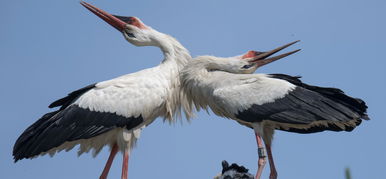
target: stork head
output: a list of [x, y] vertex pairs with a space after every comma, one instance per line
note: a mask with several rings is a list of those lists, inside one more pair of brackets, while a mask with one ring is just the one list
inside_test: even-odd
[[299, 41], [295, 41], [272, 50], [267, 52], [251, 51], [239, 56], [224, 58], [212, 56], [201, 56], [197, 57], [186, 66], [184, 70], [197, 69], [204, 69], [209, 72], [216, 71], [223, 71], [236, 74], [250, 74], [255, 72], [257, 68], [263, 66], [272, 62], [280, 59], [297, 52], [301, 50], [299, 49], [289, 52], [276, 56], [268, 58], [270, 56], [278, 52], [283, 49], [288, 47], [298, 42]]
[[260, 67], [275, 61], [290, 55], [299, 51], [301, 50], [299, 49], [276, 56], [272, 57], [270, 57], [270, 56], [300, 41], [295, 41], [277, 48], [267, 52], [252, 51], [248, 51], [248, 52], [240, 56], [232, 57], [225, 60], [227, 60], [229, 65], [228, 69], [232, 69], [233, 73], [241, 73], [248, 74], [253, 73], [257, 70], [256, 69]]
[[80, 3], [89, 10], [119, 31], [123, 33], [125, 39], [134, 45], [139, 46], [158, 46], [159, 41], [157, 36], [160, 33], [156, 31], [150, 27], [145, 25], [139, 18], [135, 17], [129, 17], [114, 15], [112, 15], [88, 3], [81, 1]]

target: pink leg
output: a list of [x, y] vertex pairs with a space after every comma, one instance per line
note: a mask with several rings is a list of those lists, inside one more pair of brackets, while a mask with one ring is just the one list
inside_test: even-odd
[[111, 150], [111, 152], [105, 166], [103, 171], [100, 177], [100, 179], [106, 179], [108, 175], [110, 169], [115, 156], [116, 156], [116, 155], [118, 151], [118, 145], [116, 144], [114, 144]]
[[259, 134], [255, 133], [256, 139], [258, 146], [258, 153], [259, 157], [258, 162], [258, 169], [256, 174], [255, 179], [260, 179], [262, 173], [265, 165], [266, 163], [266, 158], [265, 151], [263, 146], [263, 142], [261, 136]]
[[127, 179], [128, 177], [128, 166], [129, 154], [128, 149], [125, 149], [123, 157], [122, 172], [121, 179]]
[[270, 174], [269, 179], [277, 179], [277, 173], [274, 163], [272, 154], [271, 147], [270, 145], [266, 145], [267, 152], [269, 161], [270, 169]]

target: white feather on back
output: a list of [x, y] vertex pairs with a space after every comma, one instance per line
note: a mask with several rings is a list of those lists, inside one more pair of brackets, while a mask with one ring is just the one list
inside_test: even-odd
[[98, 83], [95, 88], [91, 89], [73, 103], [77, 104], [81, 107], [94, 111], [115, 113], [122, 116], [129, 117], [137, 117], [141, 115], [145, 119], [154, 118], [160, 115], [164, 107], [165, 99], [168, 95], [166, 89], [170, 88], [170, 83], [167, 79], [160, 77], [161, 73], [153, 73], [157, 67], [141, 71], [132, 74], [126, 75], [110, 80]]
[[239, 74], [241, 75], [234, 75], [226, 78], [230, 78], [230, 84], [225, 86], [219, 86], [214, 90], [213, 95], [214, 101], [224, 109], [233, 114], [237, 114], [238, 112], [250, 108], [254, 104], [260, 105], [271, 102], [274, 102], [275, 100], [283, 97], [295, 88], [295, 85], [283, 80], [270, 78], [263, 74], [245, 75]]
[[[182, 87], [191, 103], [195, 105], [198, 111], [201, 108], [206, 109], [210, 107], [215, 114], [221, 116], [235, 119], [235, 115], [240, 111], [242, 111], [250, 107], [254, 104], [262, 104], [272, 102], [276, 99], [283, 97], [295, 88], [296, 86], [284, 80], [271, 78], [267, 75], [263, 74], [244, 74], [236, 73], [236, 64], [239, 60], [240, 64], [244, 63], [238, 59], [211, 57], [213, 56], [202, 56], [194, 59], [188, 63], [181, 73]], [[211, 70], [215, 66], [215, 70]]]

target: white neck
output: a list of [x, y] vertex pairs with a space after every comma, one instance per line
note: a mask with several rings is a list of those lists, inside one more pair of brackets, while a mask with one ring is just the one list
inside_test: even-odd
[[211, 63], [213, 60], [209, 57], [211, 56], [200, 56], [189, 62], [188, 66], [183, 69], [180, 76], [183, 83], [187, 83], [190, 81], [200, 82], [204, 82], [208, 80], [209, 71], [213, 68], [210, 67], [212, 66]]
[[161, 62], [164, 63], [170, 61], [175, 62], [179, 68], [182, 68], [191, 58], [191, 57], [188, 50], [184, 47], [174, 38], [166, 34], [164, 34], [156, 31], [154, 32], [158, 34], [156, 36], [157, 46], [160, 48], [164, 55], [164, 60]]
[[186, 96], [180, 88], [180, 83], [179, 74], [182, 69], [188, 62], [192, 58], [188, 50], [180, 44], [177, 40], [170, 36], [165, 34], [160, 33], [159, 40], [159, 46], [162, 51], [164, 55], [164, 60], [161, 62], [160, 67], [165, 74], [164, 75], [168, 77], [170, 84], [170, 93], [167, 100], [168, 104], [166, 104], [167, 116], [164, 117], [174, 122], [173, 117], [181, 118], [181, 111], [183, 110], [187, 119], [191, 118], [193, 116], [191, 107], [187, 103]]

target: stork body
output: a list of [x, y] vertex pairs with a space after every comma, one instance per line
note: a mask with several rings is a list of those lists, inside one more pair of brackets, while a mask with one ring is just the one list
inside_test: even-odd
[[[259, 67], [280, 58], [273, 57], [269, 59], [265, 59], [270, 55], [292, 44], [292, 43], [269, 52], [257, 52], [251, 51], [242, 56], [227, 58], [221, 58], [210, 56], [204, 56], [198, 57], [189, 62], [181, 73], [183, 89], [188, 97], [188, 100], [198, 108], [211, 109], [217, 115], [235, 120], [241, 124], [254, 129], [259, 150], [259, 154], [258, 171], [255, 178], [260, 178], [261, 173], [266, 161], [263, 141], [266, 147], [270, 164], [271, 170], [270, 178], [277, 178], [277, 173], [274, 164], [271, 149], [272, 138], [275, 130], [280, 130], [299, 133], [310, 133], [319, 132], [327, 130], [334, 131], [350, 131], [360, 124], [363, 119], [368, 119], [366, 112], [367, 106], [362, 100], [348, 96], [338, 89], [334, 88], [327, 88], [308, 85], [300, 81], [299, 77], [294, 77], [282, 74], [251, 74]], [[277, 57], [281, 58], [295, 52], [294, 51]]]
[[[15, 143], [13, 153], [15, 161], [25, 158], [30, 158], [47, 154], [53, 155], [59, 151], [72, 149], [75, 145], [80, 145], [78, 155], [93, 150], [93, 156], [97, 155], [102, 148], [107, 145], [111, 147], [111, 153], [104, 170], [100, 178], [106, 178], [114, 157], [119, 150], [123, 152], [122, 178], [127, 178], [127, 172], [129, 153], [139, 136], [142, 129], [151, 123], [158, 117], [162, 117], [171, 121], [181, 112], [181, 103], [185, 95], [181, 95], [180, 84], [178, 73], [191, 58], [188, 51], [175, 39], [165, 34], [161, 33], [142, 23], [138, 18], [132, 17], [113, 16], [85, 2], [81, 2], [81, 4], [113, 26], [122, 32], [125, 38], [134, 45], [143, 46], [158, 46], [164, 54], [164, 60], [158, 66], [87, 86], [71, 93], [67, 96], [52, 103], [49, 107], [61, 107], [57, 110], [46, 114], [24, 131]], [[188, 117], [190, 112], [185, 110]]]

